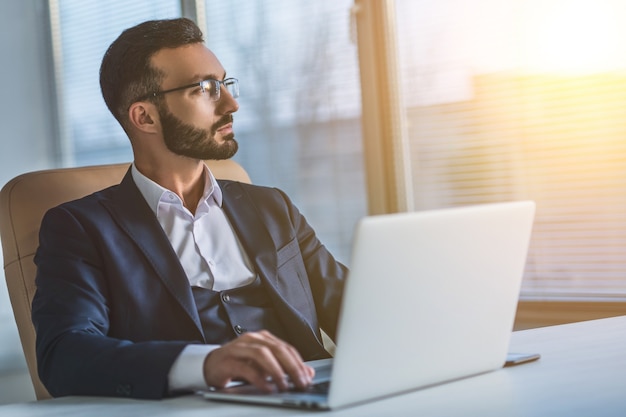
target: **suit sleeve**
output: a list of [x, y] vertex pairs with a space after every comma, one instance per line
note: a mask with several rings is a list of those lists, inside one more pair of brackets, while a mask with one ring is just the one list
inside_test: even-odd
[[160, 398], [167, 394], [167, 374], [173, 362], [188, 342], [176, 341], [145, 341], [135, 342], [108, 336], [110, 324], [109, 313], [111, 309], [110, 284], [106, 277], [105, 266], [97, 247], [97, 238], [90, 234], [70, 211], [61, 207], [50, 210], [45, 216], [40, 231], [40, 244], [34, 260], [38, 268], [36, 279], [37, 290], [32, 303], [32, 318], [37, 334], [36, 349], [39, 377], [52, 396], [76, 395], [126, 396], [140, 398]]

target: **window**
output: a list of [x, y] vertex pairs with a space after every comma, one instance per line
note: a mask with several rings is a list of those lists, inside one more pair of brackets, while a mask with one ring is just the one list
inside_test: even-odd
[[626, 298], [626, 95], [626, 45], [621, 41], [626, 35], [626, 9], [619, 0], [470, 0], [397, 0], [396, 8], [403, 110], [407, 121], [415, 208], [424, 209], [511, 200], [530, 199], [536, 200], [538, 209], [522, 293], [528, 299], [600, 298], [613, 299]]
[[[206, 20], [205, 38], [230, 75], [239, 78], [241, 87], [240, 110], [235, 116], [235, 132], [241, 148], [235, 157], [248, 171], [254, 183], [282, 188], [291, 197], [335, 256], [348, 264], [353, 225], [366, 213], [364, 169], [362, 165], [360, 110], [361, 103], [356, 46], [349, 39], [349, 14], [352, 0], [326, 0], [307, 3], [282, 0], [213, 2], [198, 0], [195, 11], [206, 10], [206, 16], [198, 16], [201, 27]], [[84, 165], [128, 161], [132, 159], [131, 148], [124, 132], [107, 110], [100, 93], [98, 75], [101, 59], [108, 45], [126, 28], [147, 19], [179, 17], [182, 3], [177, 0], [108, 2], [73, 0], [50, 1], [55, 43], [62, 140], [61, 152], [63, 165]]]
[[[522, 295], [528, 299], [578, 298], [623, 299], [626, 295], [626, 121], [626, 45], [619, 41], [625, 37], [626, 11], [619, 0], [398, 0], [383, 2], [394, 7], [402, 120], [406, 121], [406, 152], [391, 153], [398, 166], [406, 164], [393, 181], [396, 187], [409, 186], [407, 207], [419, 210], [508, 200], [533, 199], [538, 208]], [[303, 2], [280, 0], [218, 2], [197, 0], [196, 10], [208, 44], [231, 75], [240, 79], [242, 93], [234, 124], [241, 149], [235, 158], [247, 169], [255, 183], [283, 188], [302, 210], [332, 252], [347, 264], [354, 223], [367, 212], [358, 52], [350, 32], [350, 10], [354, 0]], [[114, 2], [51, 0], [62, 144], [63, 165], [77, 165], [131, 160], [129, 141], [103, 104], [98, 83], [98, 65], [107, 46], [124, 29], [145, 19], [181, 16], [181, 0]], [[380, 77], [363, 92], [365, 96], [381, 86]], [[370, 201], [387, 201], [389, 194], [369, 195]], [[368, 182], [378, 181], [377, 175], [369, 175]], [[357, 7], [372, 0], [356, 0]], [[361, 55], [371, 46], [361, 44]], [[385, 158], [374, 152], [369, 158]]]
[[63, 165], [73, 165], [77, 166], [132, 161], [132, 154], [128, 139], [120, 126], [107, 109], [100, 91], [99, 80], [99, 69], [102, 58], [110, 43], [125, 29], [144, 20], [179, 17], [181, 13], [179, 0], [113, 0], [104, 2], [95, 0], [50, 0], [50, 7], [57, 78], [57, 91], [59, 107], [61, 136], [60, 157]]
[[352, 0], [329, 0], [310, 2], [294, 2], [290, 0], [267, 0], [260, 2], [241, 1], [207, 2], [207, 45], [218, 57], [230, 76], [239, 78], [241, 87], [240, 110], [235, 115], [235, 128], [240, 147], [236, 158], [248, 171], [254, 183], [280, 187], [293, 199], [334, 255], [347, 264], [354, 225], [366, 212], [360, 109], [361, 102], [356, 45], [351, 42], [349, 34], [349, 16]]

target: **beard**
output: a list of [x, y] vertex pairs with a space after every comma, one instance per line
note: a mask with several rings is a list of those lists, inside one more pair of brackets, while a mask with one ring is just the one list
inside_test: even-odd
[[179, 155], [195, 159], [208, 160], [222, 160], [231, 158], [238, 151], [238, 144], [234, 137], [233, 133], [227, 135], [223, 137], [223, 143], [218, 143], [215, 138], [218, 129], [223, 126], [233, 121], [232, 115], [226, 115], [221, 118], [212, 126], [210, 130], [200, 128], [185, 123], [175, 116], [166, 107], [158, 106], [165, 146], [172, 152]]

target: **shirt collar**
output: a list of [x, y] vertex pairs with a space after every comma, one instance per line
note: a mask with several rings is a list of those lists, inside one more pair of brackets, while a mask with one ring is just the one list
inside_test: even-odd
[[[157, 214], [159, 204], [162, 198], [165, 193], [170, 193], [171, 191], [153, 181], [144, 175], [138, 170], [133, 162], [131, 169], [132, 177], [140, 192], [153, 212]], [[206, 164], [204, 165], [205, 185], [202, 197], [199, 204], [212, 198], [221, 208], [223, 197], [221, 190], [217, 181]]]

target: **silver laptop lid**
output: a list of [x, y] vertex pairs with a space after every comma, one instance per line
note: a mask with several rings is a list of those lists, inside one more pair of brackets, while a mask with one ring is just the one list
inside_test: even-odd
[[535, 210], [534, 202], [515, 202], [430, 211], [366, 217], [357, 226], [354, 240], [351, 267], [344, 295], [329, 401], [331, 408], [373, 399], [492, 370], [501, 367], [504, 363], [514, 320]]

